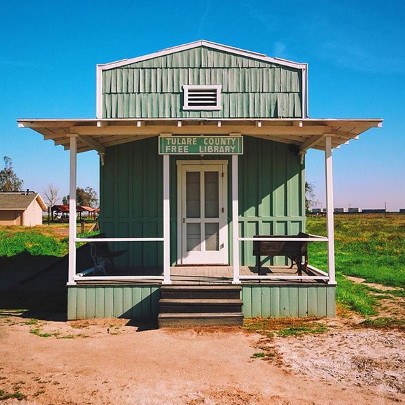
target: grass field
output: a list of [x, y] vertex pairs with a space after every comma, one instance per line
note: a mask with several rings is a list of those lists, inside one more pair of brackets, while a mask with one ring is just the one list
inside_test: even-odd
[[[365, 315], [370, 315], [375, 312], [376, 300], [370, 293], [370, 289], [363, 285], [354, 284], [343, 276], [352, 276], [365, 279], [369, 283], [373, 283], [402, 288], [396, 294], [403, 295], [405, 286], [405, 215], [385, 214], [354, 215], [335, 215], [335, 253], [337, 280], [338, 284], [337, 293], [337, 299], [344, 305]], [[309, 245], [309, 253], [310, 263], [322, 269], [327, 269], [326, 244], [317, 243]], [[307, 231], [312, 234], [325, 235], [326, 217], [309, 217], [307, 223]]]
[[[360, 215], [335, 215], [335, 240], [337, 288], [337, 300], [346, 307], [365, 315], [371, 315], [376, 312], [377, 300], [369, 287], [351, 282], [344, 276], [353, 276], [365, 279], [369, 283], [375, 283], [398, 288], [393, 294], [404, 296], [405, 286], [405, 215], [396, 214], [376, 214]], [[0, 227], [0, 256], [10, 257], [25, 251], [32, 255], [55, 256], [64, 256], [68, 250], [68, 224], [52, 224], [33, 228], [15, 227]], [[314, 243], [309, 246], [309, 260], [311, 264], [322, 269], [327, 269], [326, 243]], [[310, 217], [307, 221], [307, 231], [312, 234], [325, 235], [326, 223], [325, 217]], [[91, 224], [86, 224], [86, 232], [90, 229]]]
[[[18, 226], [0, 226], [0, 256], [11, 257], [23, 252], [27, 252], [35, 256], [53, 256], [62, 257], [68, 253], [68, 224], [54, 223], [55, 224], [38, 226], [30, 228]], [[92, 225], [93, 224], [89, 223], [85, 225], [86, 236]]]

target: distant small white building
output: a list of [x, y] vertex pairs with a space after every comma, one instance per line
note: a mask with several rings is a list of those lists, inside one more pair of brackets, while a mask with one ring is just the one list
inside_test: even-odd
[[30, 227], [38, 225], [42, 225], [42, 213], [46, 211], [47, 207], [42, 198], [38, 193], [32, 191], [20, 192], [0, 192], [0, 225], [11, 225], [28, 226]]

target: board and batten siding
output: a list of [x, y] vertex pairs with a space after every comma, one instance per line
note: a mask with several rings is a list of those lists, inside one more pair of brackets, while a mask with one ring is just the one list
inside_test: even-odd
[[279, 285], [269, 284], [242, 284], [241, 298], [243, 302], [242, 312], [246, 318], [255, 317], [333, 317], [336, 315], [336, 305], [335, 301], [336, 287], [321, 283], [305, 284], [280, 284]]
[[[251, 237], [257, 234], [295, 234], [305, 229], [304, 167], [296, 150], [289, 145], [252, 137], [244, 136], [244, 155], [239, 156], [239, 220], [240, 236]], [[101, 200], [100, 229], [107, 237], [163, 237], [162, 187], [162, 157], [157, 154], [157, 137], [107, 148], [105, 163], [101, 168]], [[116, 264], [120, 266], [162, 266], [162, 242], [122, 242], [115, 244], [114, 249], [127, 249], [125, 254], [115, 259]], [[171, 262], [175, 265], [177, 258], [177, 175], [176, 160], [199, 159], [194, 156], [171, 156], [170, 161], [170, 172]], [[223, 156], [204, 156], [203, 160], [216, 159], [221, 160], [228, 159], [228, 213], [229, 233], [231, 230], [231, 159]], [[241, 265], [254, 265], [255, 260], [252, 254], [252, 242], [241, 242]], [[285, 263], [284, 258], [276, 258], [275, 264]], [[232, 238], [230, 232], [229, 239], [231, 244]], [[229, 253], [231, 258], [232, 245]]]
[[[153, 284], [143, 285], [81, 285], [68, 287], [68, 320], [99, 318], [112, 318], [110, 317], [133, 319], [139, 321], [151, 321], [156, 320], [159, 313], [160, 285]], [[337, 287], [324, 284], [262, 284], [243, 284], [241, 294], [243, 302], [242, 310], [245, 318], [258, 317], [334, 317], [336, 313], [335, 296]]]
[[117, 317], [140, 320], [149, 320], [157, 318], [159, 311], [160, 285], [83, 285], [81, 286], [68, 286], [68, 309], [67, 314], [68, 320], [95, 318], [106, 318]]
[[[302, 70], [280, 65], [201, 46], [196, 48], [150, 59], [102, 71], [102, 118], [282, 118], [302, 118]], [[183, 85], [222, 85], [222, 109], [215, 111], [183, 111]]]
[[[257, 234], [264, 235], [293, 235], [305, 230], [305, 189], [304, 166], [296, 149], [290, 145], [269, 141], [258, 138], [244, 137], [244, 155], [239, 157], [239, 233], [241, 237], [252, 237]], [[253, 242], [247, 241], [240, 243], [241, 265], [255, 265], [255, 259], [252, 254]], [[278, 257], [273, 260], [271, 264], [286, 264], [285, 259]]]

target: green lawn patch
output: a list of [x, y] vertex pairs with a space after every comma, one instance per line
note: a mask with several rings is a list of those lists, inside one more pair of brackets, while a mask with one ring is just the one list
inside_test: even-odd
[[244, 328], [249, 331], [261, 334], [269, 338], [276, 336], [280, 336], [284, 337], [301, 335], [306, 334], [317, 334], [326, 332], [328, 329], [326, 324], [316, 318], [275, 318], [269, 317], [267, 318], [258, 317], [254, 318], [248, 318], [244, 320]]
[[0, 389], [0, 400], [4, 400], [13, 399], [22, 400], [26, 398], [26, 396], [18, 391], [12, 392], [14, 393], [9, 393], [5, 391]]
[[346, 308], [354, 311], [364, 316], [376, 315], [377, 301], [370, 293], [368, 288], [361, 284], [353, 283], [341, 274], [337, 272], [337, 281], [338, 285], [336, 291], [336, 298], [338, 302]]
[[9, 257], [17, 255], [23, 252], [27, 252], [35, 256], [56, 256], [60, 257], [66, 255], [68, 250], [68, 246], [67, 241], [59, 240], [51, 236], [42, 234], [33, 230], [31, 231], [26, 231], [7, 234], [7, 232], [0, 232], [0, 256], [4, 256]]
[[[350, 281], [343, 276], [351, 276], [363, 278], [366, 282], [401, 288], [400, 290], [383, 292], [395, 296], [404, 296], [405, 286], [405, 215], [335, 215], [335, 254], [337, 283], [337, 301], [346, 308], [356, 311], [364, 316], [375, 315], [378, 304], [376, 297], [372, 296], [370, 288]], [[310, 264], [322, 269], [327, 270], [327, 248], [326, 243], [311, 243], [309, 247], [309, 256]], [[312, 234], [325, 235], [326, 221], [325, 217], [309, 217], [307, 221], [307, 231]]]
[[317, 334], [324, 333], [328, 330], [327, 329], [326, 325], [318, 323], [311, 323], [305, 325], [285, 328], [278, 331], [277, 334], [282, 337], [295, 336], [307, 334]]
[[358, 325], [361, 327], [371, 328], [378, 329], [397, 329], [403, 331], [405, 331], [405, 320], [401, 319], [398, 319], [390, 317], [379, 317], [377, 318], [371, 319], [367, 319], [360, 324]]

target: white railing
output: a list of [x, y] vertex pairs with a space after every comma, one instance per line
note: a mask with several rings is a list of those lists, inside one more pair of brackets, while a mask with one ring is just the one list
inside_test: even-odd
[[[133, 281], [152, 280], [163, 281], [165, 276], [140, 275], [142, 276], [110, 276], [106, 275], [98, 276], [90, 276], [86, 275], [94, 271], [94, 268], [90, 268], [74, 275], [74, 281]], [[78, 243], [117, 242], [164, 242], [164, 238], [147, 238], [143, 237], [139, 238], [94, 238], [90, 237], [88, 238], [75, 238], [75, 244]]]

